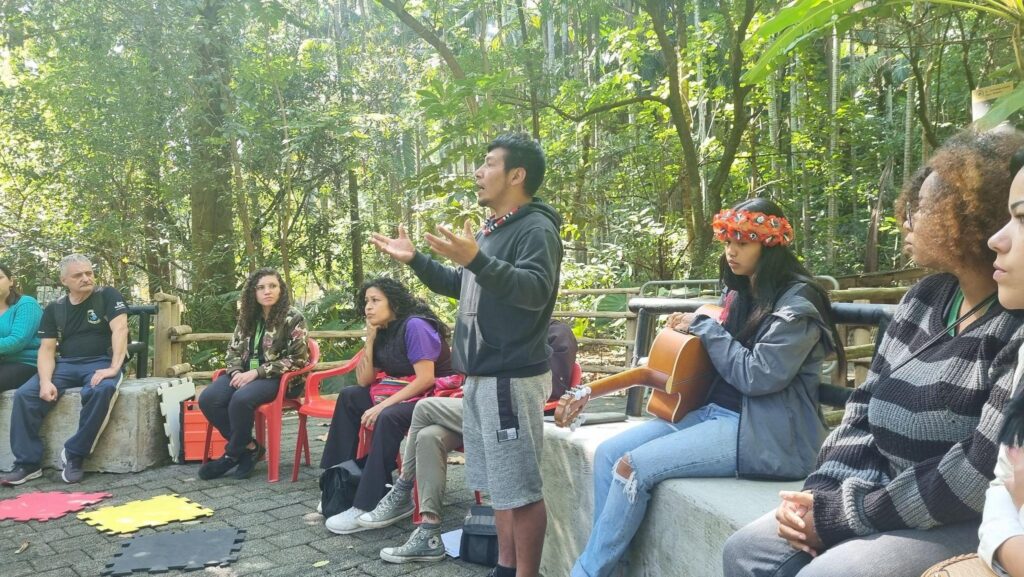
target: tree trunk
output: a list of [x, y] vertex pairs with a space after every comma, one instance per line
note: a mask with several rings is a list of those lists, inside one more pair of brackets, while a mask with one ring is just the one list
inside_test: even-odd
[[233, 215], [231, 197], [231, 181], [230, 140], [225, 136], [226, 113], [231, 96], [229, 92], [230, 72], [227, 48], [230, 41], [223, 29], [222, 13], [225, 0], [206, 0], [201, 6], [200, 17], [197, 22], [200, 36], [196, 49], [199, 59], [199, 68], [195, 83], [195, 101], [199, 105], [191, 114], [190, 130], [193, 155], [192, 178], [190, 186], [192, 245], [195, 269], [192, 284], [197, 290], [210, 294], [222, 294], [233, 289], [237, 283], [234, 265]]
[[913, 85], [915, 81], [914, 77], [912, 76], [906, 79], [905, 111], [903, 137], [903, 176], [902, 181], [905, 185], [910, 179], [916, 169], [916, 164], [913, 159], [914, 119], [914, 112], [915, 106], [914, 101], [916, 92]]
[[245, 265], [250, 274], [258, 268], [258, 260], [254, 240], [255, 236], [248, 206], [248, 196], [245, 190], [240, 159], [237, 151], [237, 147], [233, 146], [230, 150], [235, 190], [235, 202], [239, 216], [240, 223], [242, 228], [241, 233], [244, 239], [245, 253]]
[[533, 53], [529, 44], [529, 32], [523, 0], [516, 0], [518, 17], [522, 38], [522, 48], [523, 52], [526, 56], [525, 67], [527, 72], [527, 76], [531, 113], [531, 117], [532, 135], [535, 140], [540, 141], [540, 116], [537, 89], [539, 79], [534, 62]]
[[838, 67], [840, 42], [837, 30], [833, 27], [831, 38], [830, 71], [830, 135], [828, 151], [829, 159], [829, 185], [828, 198], [826, 252], [826, 262], [827, 270], [831, 273], [837, 269], [836, 256], [836, 235], [837, 201], [835, 188], [837, 184], [836, 173], [837, 169], [836, 162], [839, 132], [837, 114], [838, 104], [839, 82]]
[[143, 189], [145, 193], [143, 211], [145, 243], [145, 267], [147, 275], [149, 294], [152, 295], [161, 290], [169, 290], [172, 285], [171, 281], [170, 266], [169, 241], [166, 228], [167, 221], [159, 205], [160, 200], [160, 185], [159, 154], [155, 154], [145, 172]]
[[364, 283], [364, 274], [362, 252], [363, 235], [359, 209], [358, 186], [356, 171], [350, 168], [347, 172], [348, 180], [348, 191], [349, 213], [351, 225], [350, 232], [350, 240], [352, 267], [351, 280], [355, 291]]

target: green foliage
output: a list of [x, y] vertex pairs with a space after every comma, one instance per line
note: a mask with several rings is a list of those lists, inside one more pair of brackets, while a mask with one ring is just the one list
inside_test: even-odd
[[[233, 327], [235, 292], [249, 270], [265, 264], [283, 269], [315, 328], [349, 328], [356, 322], [349, 299], [362, 277], [392, 273], [416, 287], [446, 316], [454, 309], [451, 300], [429, 295], [406, 269], [374, 251], [369, 233], [392, 233], [403, 223], [418, 242], [438, 224], [483, 220], [472, 175], [490, 138], [507, 129], [537, 132], [548, 155], [548, 173], [540, 196], [564, 215], [562, 285], [569, 288], [632, 286], [653, 279], [717, 277], [714, 242], [705, 242], [712, 212], [755, 194], [779, 200], [797, 228], [797, 250], [815, 272], [842, 274], [863, 271], [871, 211], [882, 195], [877, 251], [882, 267], [899, 266], [899, 228], [890, 217], [898, 186], [932, 146], [921, 139], [927, 131], [940, 141], [970, 120], [964, 105], [967, 88], [1005, 80], [1016, 75], [1020, 12], [1015, 0], [935, 0], [914, 9], [908, 3], [799, 0], [783, 8], [758, 7], [749, 30], [737, 29], [747, 3], [699, 4], [674, 1], [648, 3], [527, 1], [522, 24], [516, 2], [417, 0], [403, 6], [435, 38], [424, 38], [383, 3], [370, 0], [308, 0], [173, 2], [74, 0], [0, 9], [0, 238], [23, 286], [54, 286], [53, 268], [60, 256], [75, 249], [94, 255], [109, 282], [130, 288], [135, 301], [158, 289], [183, 295], [194, 330], [225, 332]], [[840, 33], [838, 102], [834, 115], [830, 107], [829, 45], [822, 37], [834, 28]], [[995, 105], [988, 122], [1024, 106], [1021, 88]], [[926, 110], [913, 110], [907, 128], [907, 89], [925, 82]], [[671, 54], [678, 58], [681, 118], [671, 113]], [[194, 347], [188, 353], [196, 363], [217, 363], [223, 347]], [[736, 74], [753, 83], [736, 106]], [[578, 306], [619, 307], [621, 302], [580, 298]], [[356, 343], [340, 343], [325, 356], [343, 359]], [[579, 319], [575, 330], [593, 335], [594, 326]], [[214, 203], [221, 220], [201, 221]], [[224, 232], [217, 242], [205, 243], [210, 232]], [[746, 116], [750, 122], [734, 133], [732, 126]], [[740, 69], [731, 59], [740, 46]], [[879, 178], [889, 165], [891, 182]]]

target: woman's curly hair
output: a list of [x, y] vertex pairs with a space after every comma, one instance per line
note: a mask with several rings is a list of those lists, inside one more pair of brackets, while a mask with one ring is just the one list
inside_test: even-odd
[[1006, 218], [1006, 204], [1012, 179], [1008, 169], [1011, 157], [1024, 143], [1024, 134], [1009, 128], [980, 133], [972, 130], [962, 131], [945, 142], [929, 160], [925, 167], [919, 169], [904, 187], [896, 203], [896, 216], [902, 224], [907, 214], [918, 210], [920, 203], [920, 190], [925, 180], [934, 173], [938, 177], [934, 195], [921, 209], [922, 213], [915, 221], [929, 221], [941, 223], [915, 232], [918, 242], [924, 241], [937, 248], [936, 254], [944, 254], [950, 263], [991, 263], [996, 255], [987, 246], [987, 239], [1004, 225]]
[[376, 288], [382, 292], [388, 300], [388, 303], [398, 322], [410, 316], [419, 316], [433, 321], [436, 328], [442, 340], [448, 340], [449, 330], [446, 324], [442, 322], [424, 301], [416, 297], [400, 282], [388, 277], [378, 277], [367, 281], [360, 287], [356, 299], [356, 309], [360, 317], [365, 318], [365, 301], [367, 289]]
[[276, 269], [265, 267], [253, 272], [246, 281], [239, 299], [240, 306], [239, 325], [242, 335], [250, 337], [254, 334], [256, 325], [263, 317], [262, 306], [256, 301], [256, 287], [264, 276], [272, 276], [276, 278], [280, 286], [280, 296], [278, 300], [272, 307], [266, 322], [268, 330], [282, 326], [285, 318], [291, 306], [290, 292], [288, 287], [281, 275]]

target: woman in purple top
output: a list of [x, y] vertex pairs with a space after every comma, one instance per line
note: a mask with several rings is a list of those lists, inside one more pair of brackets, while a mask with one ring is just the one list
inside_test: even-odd
[[453, 378], [447, 326], [441, 322], [425, 303], [415, 297], [399, 281], [382, 277], [367, 282], [360, 288], [356, 303], [365, 303], [362, 312], [366, 320], [367, 338], [362, 358], [356, 368], [357, 387], [346, 387], [340, 394], [330, 428], [320, 467], [327, 468], [357, 456], [360, 426], [373, 430], [372, 446], [362, 462], [363, 474], [351, 509], [328, 517], [326, 527], [334, 533], [347, 534], [365, 529], [355, 521], [359, 515], [374, 508], [387, 491], [396, 462], [400, 444], [410, 425], [415, 401], [430, 393], [437, 380]]

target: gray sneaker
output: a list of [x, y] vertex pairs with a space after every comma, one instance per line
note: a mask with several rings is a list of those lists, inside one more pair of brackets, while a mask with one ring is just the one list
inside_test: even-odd
[[358, 524], [366, 528], [376, 529], [386, 527], [412, 515], [413, 507], [411, 491], [407, 489], [400, 489], [396, 483], [373, 510], [362, 514], [357, 519]]
[[41, 467], [31, 468], [22, 466], [18, 466], [11, 471], [0, 476], [0, 485], [9, 486], [15, 486], [20, 485], [28, 481], [42, 477]]
[[61, 477], [65, 483], [72, 484], [81, 482], [84, 476], [83, 459], [79, 457], [67, 457], [66, 449], [62, 449], [60, 458], [63, 465], [63, 469]]
[[441, 536], [440, 524], [423, 524], [419, 525], [409, 538], [405, 544], [399, 547], [388, 547], [381, 550], [380, 555], [381, 559], [389, 563], [434, 562], [443, 560], [445, 556], [445, 551]]

